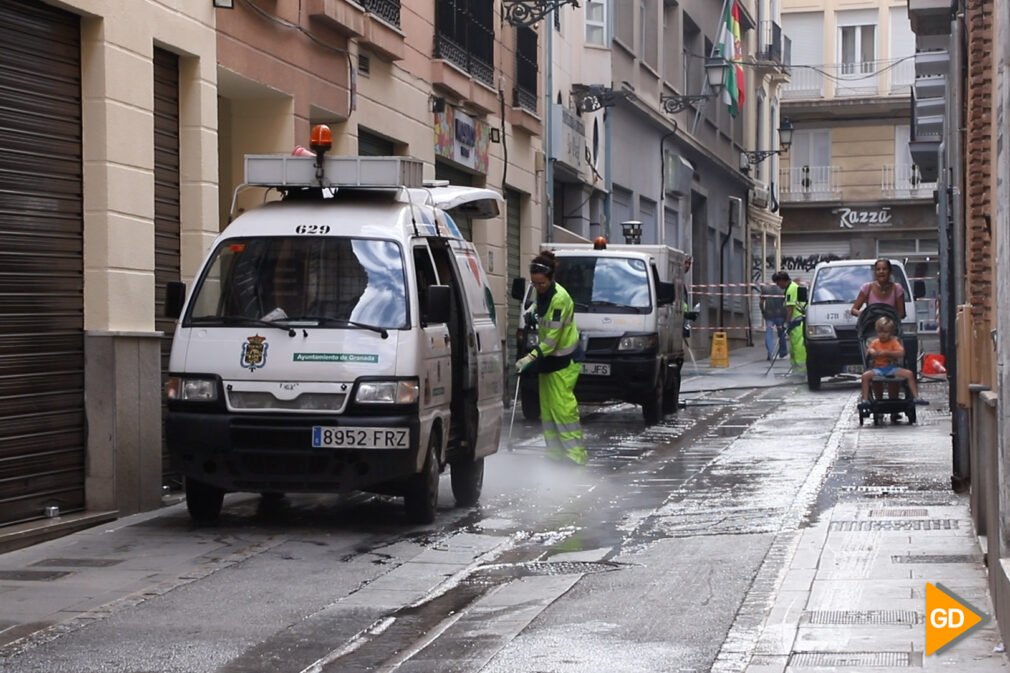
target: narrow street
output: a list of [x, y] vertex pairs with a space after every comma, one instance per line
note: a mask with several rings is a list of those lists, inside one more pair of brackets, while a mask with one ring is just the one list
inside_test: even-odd
[[[684, 410], [647, 429], [638, 408], [625, 405], [586, 410], [584, 420], [591, 460], [585, 468], [554, 464], [542, 457], [538, 425], [517, 419], [512, 444], [488, 460], [481, 505], [472, 509], [454, 509], [447, 476], [443, 476], [438, 520], [432, 527], [407, 527], [399, 500], [374, 496], [286, 498], [275, 502], [248, 495], [230, 495], [219, 527], [192, 528], [184, 504], [5, 556], [4, 570], [55, 574], [44, 582], [55, 606], [67, 590], [84, 592], [74, 611], [51, 614], [44, 603], [14, 606], [19, 613], [38, 612], [38, 621], [4, 627], [0, 659], [4, 669], [27, 672], [252, 671], [482, 671], [492, 673], [543, 671], [705, 671], [734, 664], [750, 647], [788, 550], [826, 495], [819, 490], [836, 459], [841, 436], [855, 425], [846, 410], [855, 390], [849, 384], [810, 394], [803, 385], [686, 394]], [[0, 581], [0, 595], [16, 596], [17, 582]]]

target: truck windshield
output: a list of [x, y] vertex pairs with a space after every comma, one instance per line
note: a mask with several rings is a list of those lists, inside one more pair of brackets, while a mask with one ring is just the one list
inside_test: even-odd
[[[814, 279], [812, 289], [811, 304], [843, 303], [850, 304], [854, 302], [859, 293], [861, 286], [874, 280], [872, 263], [864, 265], [853, 266], [849, 265], [827, 266], [821, 268]], [[894, 266], [892, 272], [893, 281], [900, 284], [905, 292], [906, 299], [911, 300], [911, 294], [904, 274], [900, 267]]]
[[585, 256], [587, 257], [560, 257], [555, 280], [571, 294], [577, 313], [649, 313], [651, 309], [650, 285], [647, 265], [641, 259]]
[[216, 249], [194, 291], [194, 298], [184, 324], [221, 325], [264, 322], [285, 326], [339, 326], [347, 328], [398, 329], [407, 327], [405, 276], [400, 246], [392, 241], [338, 237], [252, 237], [228, 239]]

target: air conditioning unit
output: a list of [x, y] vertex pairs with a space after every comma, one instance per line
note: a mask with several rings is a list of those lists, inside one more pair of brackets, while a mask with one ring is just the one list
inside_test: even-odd
[[764, 208], [768, 207], [770, 198], [768, 187], [757, 186], [749, 189], [749, 201], [751, 205], [760, 208]]

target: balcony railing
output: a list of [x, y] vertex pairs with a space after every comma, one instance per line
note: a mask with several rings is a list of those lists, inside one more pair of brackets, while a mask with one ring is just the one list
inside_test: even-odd
[[763, 20], [761, 24], [761, 31], [760, 58], [786, 67], [790, 64], [791, 48], [790, 40], [783, 32], [781, 27], [777, 22], [770, 20]]
[[839, 166], [805, 166], [780, 168], [780, 192], [783, 202], [825, 201], [838, 199], [840, 195], [838, 180]]
[[388, 23], [398, 28], [400, 27], [400, 18], [401, 4], [400, 0], [358, 0], [360, 5], [369, 12], [376, 15]]
[[[909, 87], [915, 77], [913, 59], [894, 59], [819, 66], [813, 67], [794, 63], [791, 68], [791, 80], [785, 87], [783, 97], [792, 99], [803, 98], [818, 98], [826, 96], [831, 87], [825, 85], [829, 83], [833, 86], [835, 97], [857, 97], [874, 96], [891, 93], [906, 95]], [[886, 82], [887, 89], [881, 91], [881, 82]]]
[[881, 173], [881, 189], [884, 195], [893, 198], [931, 198], [937, 186], [937, 182], [924, 182], [917, 166], [913, 164], [909, 165], [883, 165]]
[[490, 86], [494, 85], [494, 70], [492, 64], [486, 62], [464, 48], [446, 35], [440, 34], [436, 35], [434, 55], [435, 59], [443, 59], [452, 63], [479, 81]]

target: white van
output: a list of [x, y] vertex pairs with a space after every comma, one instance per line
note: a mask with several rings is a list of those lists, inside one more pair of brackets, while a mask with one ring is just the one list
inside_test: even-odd
[[[850, 310], [863, 284], [873, 281], [873, 258], [822, 262], [815, 267], [809, 290], [804, 332], [807, 358], [807, 377], [809, 390], [820, 390], [822, 378], [842, 374], [861, 374], [865, 368], [857, 334], [857, 317], [851, 314]], [[897, 260], [891, 260], [892, 280], [903, 288], [905, 295], [905, 317], [900, 329], [906, 355], [904, 366], [916, 373], [919, 347], [914, 299], [923, 294], [918, 280], [915, 288], [910, 287], [903, 264]]]
[[[561, 243], [548, 245], [558, 260], [556, 279], [569, 293], [574, 302], [575, 320], [586, 345], [581, 373], [574, 392], [579, 403], [622, 401], [641, 405], [644, 421], [653, 425], [678, 408], [684, 358], [683, 305], [685, 295], [683, 281], [685, 253], [672, 247], [655, 245], [601, 243]], [[523, 376], [522, 397], [524, 416], [534, 418], [540, 412], [536, 376]], [[512, 294], [524, 300], [524, 309], [530, 311], [536, 295], [525, 279], [515, 279]], [[518, 351], [525, 354], [536, 345], [536, 330], [521, 328], [517, 331]]]
[[454, 498], [461, 506], [476, 503], [481, 492], [485, 457], [497, 451], [502, 426], [503, 372], [500, 340], [489, 283], [473, 245], [462, 238], [448, 211], [464, 207], [472, 217], [497, 215], [500, 195], [488, 189], [422, 186], [420, 160], [401, 157], [325, 157], [247, 156], [246, 183], [278, 190], [283, 197], [241, 214], [215, 241], [188, 295], [182, 283], [168, 288], [166, 313], [179, 318], [171, 353], [166, 430], [168, 448], [175, 467], [185, 476], [187, 503], [192, 519], [206, 521], [218, 517], [226, 491], [247, 491], [264, 493], [373, 491], [403, 496], [410, 521], [428, 523], [435, 517], [440, 472], [449, 465]]

